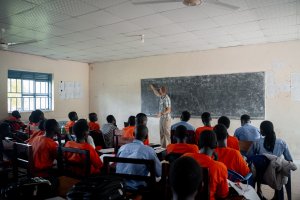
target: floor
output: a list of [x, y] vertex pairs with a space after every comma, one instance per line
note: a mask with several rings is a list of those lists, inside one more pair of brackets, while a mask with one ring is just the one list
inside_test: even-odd
[[[293, 171], [291, 176], [292, 182], [292, 199], [295, 200], [300, 200], [300, 161], [296, 161], [298, 169], [295, 171]], [[264, 195], [267, 199], [271, 199], [273, 197], [274, 191], [269, 187], [264, 185], [263, 188], [263, 193]], [[285, 199], [287, 199], [286, 197], [285, 195]]]

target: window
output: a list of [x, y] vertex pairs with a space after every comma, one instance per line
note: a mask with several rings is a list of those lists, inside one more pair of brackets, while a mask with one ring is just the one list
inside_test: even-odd
[[37, 109], [44, 110], [52, 110], [52, 74], [30, 72], [10, 70], [8, 70], [8, 112], [12, 112], [13, 110], [17, 110], [25, 112], [28, 111], [32, 111]]

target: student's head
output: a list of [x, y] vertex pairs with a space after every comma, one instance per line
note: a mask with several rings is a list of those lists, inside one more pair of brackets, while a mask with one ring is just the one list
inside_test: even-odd
[[222, 124], [228, 129], [230, 126], [230, 119], [226, 116], [221, 116], [218, 120], [218, 124]]
[[89, 126], [88, 125], [87, 121], [84, 119], [80, 119], [74, 124], [73, 129], [73, 133], [75, 134], [76, 138], [77, 141], [81, 141], [85, 140], [88, 135]]
[[215, 129], [213, 129], [216, 134], [217, 140], [219, 142], [223, 142], [227, 139], [228, 135], [226, 127], [222, 124], [218, 124], [213, 128]]
[[36, 111], [32, 111], [31, 116], [30, 114], [29, 120], [34, 123], [37, 123], [41, 121], [39, 120], [43, 120], [45, 119], [44, 114], [41, 110], [34, 110]]
[[44, 127], [46, 132], [46, 136], [52, 138], [58, 133], [59, 133], [59, 126], [58, 122], [54, 119], [47, 119], [49, 120], [45, 120], [43, 124], [44, 124]]
[[250, 122], [250, 116], [246, 114], [245, 114], [243, 115], [242, 115], [240, 119], [241, 121], [241, 125], [243, 125]]
[[198, 142], [199, 146], [199, 149], [205, 148], [214, 149], [217, 147], [217, 140], [216, 135], [214, 131], [206, 130], [204, 131], [200, 134], [199, 143]]
[[128, 125], [131, 126], [135, 126], [135, 116], [130, 116], [128, 119]]
[[42, 120], [40, 121], [38, 126], [39, 130], [44, 131], [45, 131], [45, 124], [46, 120]]
[[78, 116], [76, 112], [74, 111], [70, 112], [69, 112], [68, 116], [71, 122], [72, 121], [77, 121], [78, 120]]
[[178, 127], [177, 125], [175, 132], [175, 136], [177, 139], [177, 141], [181, 142], [185, 142], [185, 140], [187, 137], [187, 128], [185, 126], [181, 125], [179, 125]]
[[272, 152], [273, 152], [276, 140], [276, 135], [274, 130], [273, 123], [270, 121], [263, 121], [260, 125], [260, 131], [263, 137], [264, 136], [265, 136], [264, 141], [264, 148], [269, 151]]
[[210, 127], [211, 119], [212, 121], [211, 114], [209, 112], [205, 112], [203, 113], [202, 113], [201, 117], [202, 121], [205, 126], [209, 125]]
[[110, 123], [115, 124], [116, 122], [116, 120], [114, 116], [112, 115], [108, 115], [106, 119], [108, 123]]
[[164, 86], [163, 86], [159, 88], [159, 94], [164, 96], [165, 95], [167, 94], [167, 88]]
[[13, 111], [11, 115], [17, 119], [20, 119], [21, 117], [20, 113], [18, 113], [20, 112], [16, 110], [14, 111]]
[[184, 156], [177, 159], [171, 165], [169, 177], [170, 177], [170, 183], [173, 194], [173, 199], [183, 200], [188, 199], [194, 199], [196, 195], [201, 183], [202, 183], [202, 169], [200, 166], [193, 158]]
[[181, 121], [185, 121], [185, 122], [189, 121], [189, 120], [191, 116], [191, 114], [187, 111], [183, 111], [181, 115]]
[[136, 116], [136, 125], [145, 125], [146, 127], [147, 123], [147, 118], [146, 114], [142, 113], [138, 113]]
[[148, 137], [148, 128], [144, 125], [137, 125], [135, 129], [135, 139], [142, 141], [146, 140]]
[[7, 123], [4, 122], [0, 124], [0, 135], [1, 139], [2, 139], [9, 136], [11, 129], [10, 130], [10, 125]]
[[96, 113], [90, 113], [89, 115], [89, 119], [91, 122], [95, 122], [98, 121], [98, 118]]

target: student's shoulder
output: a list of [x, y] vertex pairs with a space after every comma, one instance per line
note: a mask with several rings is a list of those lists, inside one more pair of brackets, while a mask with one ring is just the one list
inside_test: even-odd
[[214, 170], [219, 171], [222, 173], [226, 173], [227, 175], [227, 168], [225, 164], [219, 161], [214, 161], [214, 165], [213, 166]]

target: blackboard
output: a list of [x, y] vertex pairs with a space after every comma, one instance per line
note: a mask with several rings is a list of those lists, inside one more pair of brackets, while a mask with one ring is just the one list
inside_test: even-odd
[[210, 112], [213, 117], [217, 117], [225, 115], [233, 119], [239, 119], [242, 114], [249, 114], [252, 119], [264, 119], [265, 115], [265, 72], [254, 72], [252, 73], [240, 73], [232, 74], [210, 75], [197, 76], [177, 77], [146, 79], [141, 79], [141, 87], [142, 111], [148, 115], [153, 116], [158, 113], [159, 105], [159, 97], [155, 96], [150, 88], [149, 84], [153, 84], [157, 87], [166, 86], [171, 100], [172, 117], [180, 117], [182, 111], [187, 110], [191, 112], [192, 117], [200, 117], [203, 112]]

